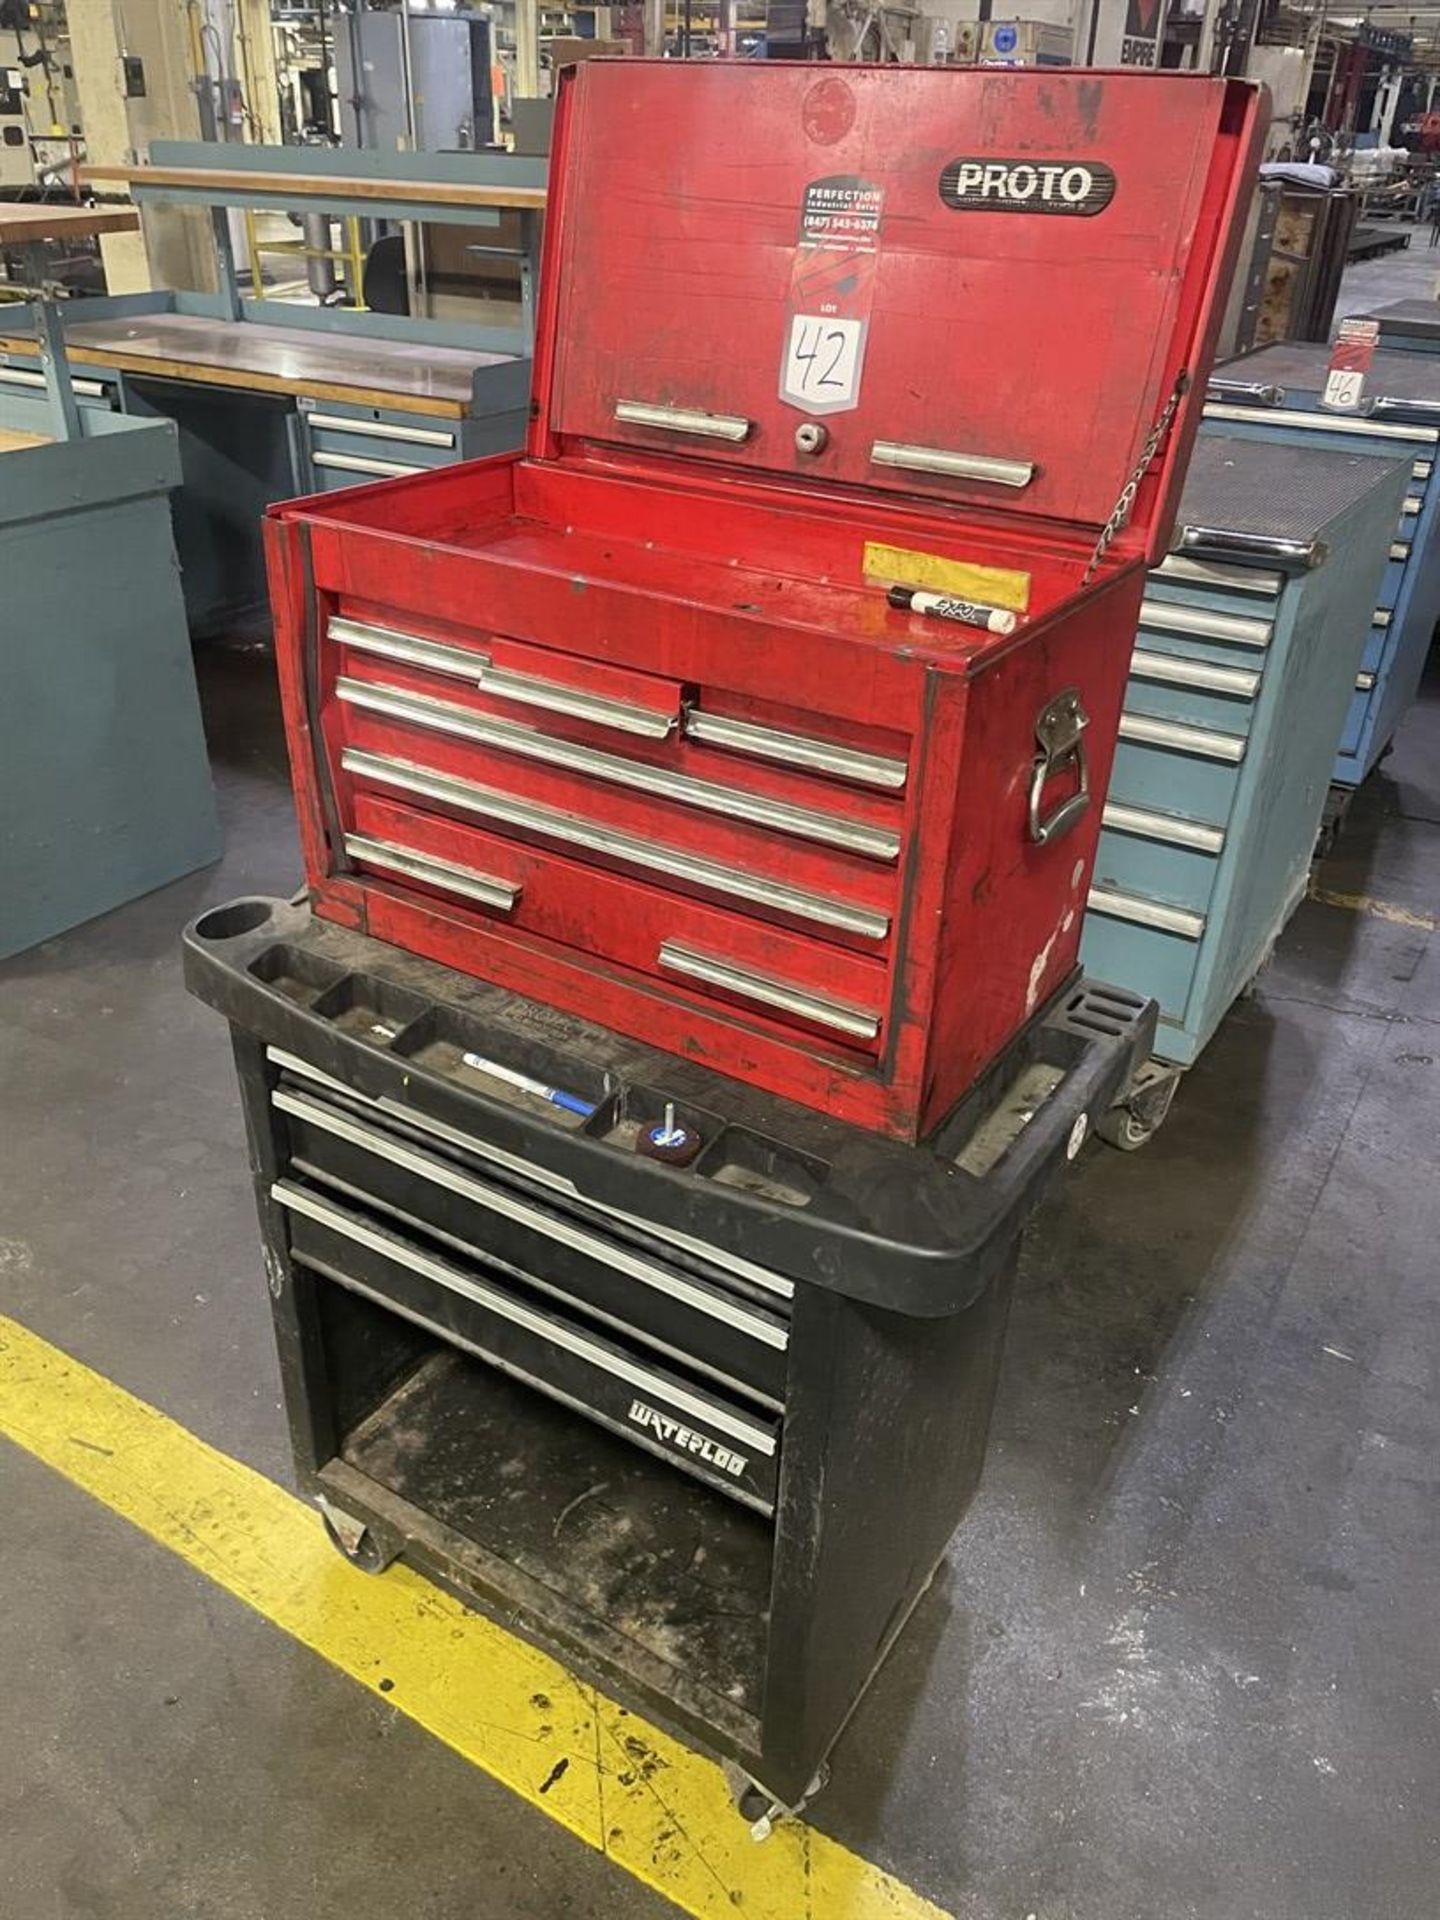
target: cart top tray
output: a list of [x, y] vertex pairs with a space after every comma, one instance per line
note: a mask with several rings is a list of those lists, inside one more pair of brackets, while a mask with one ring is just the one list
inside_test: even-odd
[[[1154, 1005], [1123, 991], [1074, 980], [1024, 1032], [927, 1144], [907, 1148], [579, 1019], [312, 917], [306, 906], [246, 899], [202, 915], [185, 934], [186, 979], [191, 991], [271, 1047], [404, 1115], [460, 1131], [526, 1177], [703, 1244], [764, 1270], [922, 1317], [959, 1311], [982, 1290], [1054, 1171], [1065, 1163], [1150, 1047]], [[634, 1119], [658, 1120], [668, 1101], [704, 1146], [689, 1168], [665, 1165], [634, 1151]], [[587, 1118], [485, 1074], [488, 1062], [573, 1094], [593, 1110]]]

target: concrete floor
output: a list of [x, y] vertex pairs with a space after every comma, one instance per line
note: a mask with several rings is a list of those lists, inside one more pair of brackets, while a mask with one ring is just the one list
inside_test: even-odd
[[[845, 1740], [815, 1821], [967, 1920], [1433, 1920], [1440, 1888], [1440, 1662], [1433, 1613], [1440, 1582], [1440, 940], [1420, 925], [1307, 902], [1256, 995], [1237, 1007], [1143, 1154], [1088, 1150], [1031, 1235], [982, 1490], [937, 1581]], [[398, 1909], [438, 1920], [649, 1919], [671, 1909], [26, 1456], [1, 1451], [0, 1914], [20, 1920], [387, 1920]], [[202, 906], [250, 890], [290, 892], [299, 872], [268, 658], [216, 650], [201, 663], [229, 849], [224, 863], [0, 967], [0, 1308], [275, 1479], [287, 1471], [267, 1313], [225, 1032], [180, 989], [176, 930]], [[1440, 907], [1440, 680], [1433, 680], [1390, 760], [1356, 802], [1322, 883], [1425, 920]], [[1413, 276], [1398, 291], [1366, 286], [1353, 306], [1415, 293], [1424, 251], [1359, 273]]]

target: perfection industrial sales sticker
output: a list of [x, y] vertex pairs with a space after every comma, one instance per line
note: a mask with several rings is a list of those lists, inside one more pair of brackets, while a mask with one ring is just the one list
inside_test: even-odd
[[793, 264], [779, 393], [781, 400], [810, 415], [838, 413], [858, 406], [867, 332], [874, 292], [884, 190], [858, 176], [836, 175], [809, 182], [805, 188], [797, 248]]

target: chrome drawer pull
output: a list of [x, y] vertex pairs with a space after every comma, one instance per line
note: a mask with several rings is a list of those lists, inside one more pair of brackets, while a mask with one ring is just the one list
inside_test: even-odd
[[1200, 551], [1220, 556], [1233, 555], [1248, 555], [1312, 570], [1322, 564], [1329, 555], [1325, 542], [1296, 540], [1277, 536], [1238, 532], [1209, 526], [1187, 525], [1182, 531], [1180, 545], [1185, 552]]
[[537, 706], [626, 732], [658, 739], [667, 737], [675, 724], [675, 715], [493, 667], [490, 655], [419, 637], [381, 625], [332, 615], [326, 632], [332, 642], [465, 680], [496, 697]]
[[1217, 562], [1213, 563], [1172, 552], [1153, 572], [1164, 578], [1268, 598], [1277, 598], [1284, 585], [1284, 576], [1277, 572]]
[[368, 456], [318, 451], [310, 454], [311, 466], [322, 469], [330, 469], [383, 477], [400, 477], [427, 471], [411, 463], [389, 462]]
[[400, 846], [357, 834], [346, 834], [344, 841], [346, 852], [354, 859], [390, 870], [507, 912], [512, 911], [520, 896], [521, 888], [455, 862], [417, 854]]
[[338, 616], [331, 616], [327, 625], [327, 637], [333, 643], [479, 684], [479, 676], [488, 663], [487, 655], [412, 635], [397, 629]]
[[1275, 407], [1284, 405], [1287, 395], [1284, 387], [1272, 384], [1244, 382], [1212, 377], [1207, 384], [1206, 398], [1220, 401], [1233, 400], [1254, 406]]
[[[1372, 436], [1431, 445], [1440, 440], [1440, 433], [1434, 428], [1393, 424], [1366, 419], [1360, 420], [1328, 414], [1291, 410], [1270, 412], [1265, 416], [1267, 424], [1294, 428], [1304, 431], [1332, 433], [1348, 436]], [[1251, 407], [1210, 403], [1203, 408], [1204, 419], [1238, 421], [1255, 420], [1255, 410]]]
[[273, 1106], [453, 1193], [480, 1207], [558, 1243], [729, 1326], [755, 1340], [782, 1351], [789, 1345], [786, 1328], [751, 1312], [738, 1302], [696, 1285], [677, 1272], [654, 1265], [614, 1241], [605, 1240], [557, 1214], [532, 1206], [517, 1196], [474, 1179], [458, 1169], [354, 1121], [321, 1102], [281, 1087], [272, 1095]]
[[1433, 469], [1433, 462], [1425, 460], [1416, 460], [1412, 466], [1412, 478], [1418, 482], [1424, 482], [1430, 479]]
[[1392, 623], [1392, 611], [1388, 609], [1377, 608], [1372, 615], [1372, 625], [1377, 628], [1388, 629]]
[[480, 676], [481, 689], [495, 697], [535, 707], [640, 736], [657, 739], [667, 738], [675, 725], [675, 714], [628, 703], [529, 675], [497, 667], [487, 661]]
[[1367, 692], [1373, 689], [1376, 679], [1376, 673], [1369, 671], [1362, 671], [1356, 676], [1355, 687], [1356, 692]]
[[659, 963], [670, 970], [768, 1006], [774, 1007], [851, 1036], [868, 1040], [878, 1035], [880, 1017], [762, 975], [754, 974], [667, 940], [659, 949]]
[[1131, 669], [1133, 675], [1147, 680], [1254, 699], [1263, 677], [1258, 671], [1228, 667], [1157, 653], [1137, 647], [1132, 656]]
[[1089, 910], [1198, 941], [1204, 933], [1206, 922], [1204, 915], [1100, 886], [1091, 886], [1088, 897]]
[[975, 480], [1017, 489], [1029, 485], [1036, 473], [1035, 463], [878, 440], [871, 445], [871, 464], [952, 478]]
[[1403, 502], [1402, 513], [1403, 517], [1413, 517], [1418, 515], [1422, 509], [1423, 501], [1419, 496], [1407, 496]]
[[341, 755], [342, 766], [349, 772], [516, 827], [803, 919], [871, 939], [884, 939], [890, 927], [889, 915], [833, 898], [811, 894], [746, 870], [729, 867], [687, 851], [638, 838], [567, 813], [526, 802], [516, 796], [413, 763], [348, 748]]
[[1104, 828], [1217, 856], [1223, 849], [1226, 834], [1222, 829], [1163, 813], [1111, 801], [1105, 805], [1102, 817]]
[[1118, 733], [1122, 739], [1183, 752], [1237, 765], [1244, 757], [1246, 740], [1229, 734], [1192, 727], [1143, 715], [1122, 713]]
[[684, 732], [701, 744], [712, 745], [783, 764], [890, 791], [903, 789], [909, 771], [906, 762], [692, 708], [685, 712]]
[[366, 1220], [284, 1179], [272, 1183], [271, 1196], [288, 1210], [305, 1215], [339, 1235], [405, 1267], [446, 1290], [471, 1300], [497, 1315], [584, 1359], [589, 1364], [655, 1394], [662, 1404], [679, 1406], [701, 1421], [744, 1441], [768, 1457], [775, 1452], [775, 1437], [745, 1421], [723, 1407], [692, 1394], [621, 1355], [591, 1342], [565, 1322], [534, 1311], [517, 1299], [473, 1278], [396, 1235], [373, 1228]]
[[[0, 382], [31, 388], [45, 388], [46, 382], [44, 374], [38, 371], [10, 366], [0, 366]], [[106, 391], [103, 383], [96, 380], [72, 377], [71, 386], [75, 394], [87, 397], [103, 397]]]
[[341, 677], [335, 689], [340, 699], [362, 708], [645, 793], [887, 861], [895, 860], [901, 847], [898, 832], [813, 811], [616, 756], [428, 696], [415, 695], [403, 689]]
[[1388, 558], [1392, 561], [1403, 562], [1409, 559], [1411, 552], [1410, 542], [1396, 541], [1390, 544]]
[[453, 449], [456, 443], [454, 434], [437, 429], [422, 428], [381, 421], [367, 421], [351, 417], [309, 411], [301, 409], [301, 418], [308, 428], [443, 449]]
[[1370, 417], [1376, 419], [1404, 419], [1419, 423], [1440, 421], [1440, 402], [1393, 396], [1376, 396], [1370, 406]]
[[1273, 623], [1255, 618], [1217, 613], [1202, 609], [1147, 598], [1142, 603], [1139, 625], [1162, 631], [1263, 649], [1269, 646], [1273, 633]]
[[614, 405], [614, 418], [620, 423], [657, 429], [693, 436], [713, 438], [732, 443], [740, 443], [747, 440], [753, 424], [747, 417], [718, 414], [699, 409], [619, 399]]

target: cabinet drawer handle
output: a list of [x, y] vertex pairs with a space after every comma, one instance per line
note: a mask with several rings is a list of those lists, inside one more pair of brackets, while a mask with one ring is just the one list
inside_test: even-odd
[[623, 702], [487, 663], [479, 679], [482, 690], [501, 698], [649, 738], [666, 739], [675, 725], [675, 714]]
[[756, 975], [668, 940], [659, 949], [660, 964], [671, 971], [795, 1015], [853, 1037], [871, 1041], [877, 1036], [880, 1024], [879, 1016], [764, 976]]
[[1253, 699], [1262, 683], [1259, 671], [1229, 667], [1158, 653], [1137, 647], [1132, 655], [1131, 670], [1135, 677], [1161, 683]]
[[1204, 552], [1219, 557], [1235, 555], [1251, 556], [1313, 570], [1328, 558], [1328, 545], [1318, 540], [1303, 541], [1279, 536], [1250, 533], [1203, 525], [1186, 525], [1181, 534], [1181, 548], [1187, 552]]
[[453, 702], [391, 686], [341, 677], [335, 687], [341, 701], [422, 727], [673, 802], [889, 862], [899, 857], [900, 837], [896, 831], [800, 807], [622, 757], [467, 708]]
[[1196, 558], [1172, 551], [1154, 571], [1162, 577], [1272, 599], [1278, 596], [1284, 585], [1284, 574], [1242, 565]]
[[1146, 744], [1237, 765], [1245, 757], [1245, 738], [1221, 732], [1197, 728], [1140, 714], [1122, 713], [1118, 736], [1123, 740]]
[[1202, 914], [1100, 886], [1092, 886], [1088, 895], [1088, 906], [1090, 911], [1176, 935], [1197, 942], [1205, 931], [1206, 917]]
[[1273, 633], [1273, 623], [1252, 617], [1222, 614], [1199, 608], [1146, 598], [1141, 604], [1140, 627], [1263, 649], [1269, 646]]
[[759, 758], [888, 791], [898, 791], [904, 788], [908, 770], [907, 762], [819, 740], [692, 708], [685, 713], [684, 732], [694, 740]]
[[1234, 381], [1221, 378], [1213, 378], [1207, 383], [1206, 398], [1221, 401], [1231, 400], [1254, 406], [1274, 407], [1283, 405], [1287, 397], [1286, 390], [1280, 385]]
[[889, 914], [831, 897], [813, 894], [745, 869], [734, 868], [679, 848], [616, 830], [574, 814], [531, 803], [513, 794], [402, 759], [346, 748], [340, 762], [347, 772], [545, 837], [802, 919], [874, 940], [884, 939], [890, 928]]
[[1217, 856], [1224, 848], [1225, 830], [1196, 821], [1115, 801], [1108, 801], [1104, 807], [1102, 821], [1107, 830], [1129, 834]]
[[307, 428], [416, 445], [454, 450], [455, 434], [443, 430], [408, 426], [393, 422], [369, 421], [357, 418], [302, 410], [301, 417]]
[[628, 733], [659, 739], [666, 738], [675, 725], [675, 715], [495, 667], [488, 653], [456, 647], [374, 623], [332, 615], [328, 622], [327, 635], [332, 642], [468, 681], [496, 697], [542, 708]]
[[415, 636], [398, 629], [338, 616], [331, 616], [327, 624], [327, 636], [331, 643], [348, 647], [478, 684], [480, 673], [489, 664], [487, 655]]
[[513, 911], [522, 891], [520, 887], [461, 864], [432, 856], [422, 856], [396, 844], [357, 834], [346, 834], [344, 842], [346, 851], [353, 859], [384, 868], [507, 912]]
[[872, 464], [903, 470], [979, 481], [1017, 489], [1027, 487], [1035, 476], [1036, 468], [1033, 462], [1012, 460], [951, 450], [877, 440], [872, 445], [870, 457]]
[[619, 423], [657, 429], [692, 436], [712, 438], [731, 443], [741, 443], [748, 438], [752, 425], [748, 418], [718, 414], [699, 409], [629, 400], [617, 400], [614, 405], [614, 417]]
[[367, 456], [320, 451], [310, 453], [311, 466], [322, 469], [330, 469], [382, 477], [401, 477], [426, 471], [412, 463], [390, 462]]
[[[1360, 419], [1297, 410], [1273, 411], [1267, 415], [1267, 424], [1311, 432], [1363, 437], [1369, 436], [1432, 445], [1440, 439], [1440, 433], [1433, 427], [1394, 424], [1368, 418]], [[1203, 408], [1204, 419], [1242, 421], [1255, 419], [1254, 407], [1210, 403]]]

